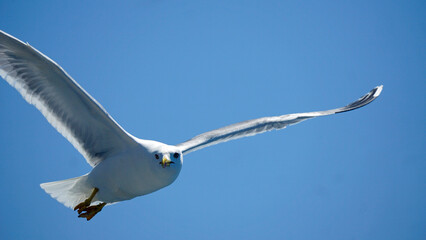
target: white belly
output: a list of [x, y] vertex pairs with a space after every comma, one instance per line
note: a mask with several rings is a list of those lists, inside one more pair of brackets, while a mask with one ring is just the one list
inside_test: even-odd
[[181, 165], [172, 166], [162, 169], [158, 162], [154, 161], [142, 150], [138, 149], [133, 149], [135, 150], [105, 159], [90, 172], [88, 178], [88, 183], [99, 190], [94, 200], [110, 203], [127, 200], [153, 192], [171, 184], [177, 177], [180, 171]]

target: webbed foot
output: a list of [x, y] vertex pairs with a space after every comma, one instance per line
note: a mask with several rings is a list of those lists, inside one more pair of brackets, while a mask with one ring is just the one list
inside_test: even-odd
[[82, 210], [83, 213], [79, 213], [78, 217], [81, 218], [86, 218], [87, 220], [88, 221], [92, 219], [96, 214], [102, 210], [102, 208], [107, 204], [105, 203], [100, 203], [100, 204], [92, 206], [89, 206]]
[[[78, 217], [87, 218], [85, 219], [89, 220], [94, 217], [97, 213], [101, 211], [102, 209], [106, 204], [107, 203], [102, 203], [94, 206], [90, 206], [94, 197], [99, 190], [98, 188], [94, 188], [90, 196], [84, 201], [80, 203], [76, 206], [74, 207], [74, 211], [78, 210], [77, 211], [79, 215]], [[85, 211], [84, 213], [82, 212]]]

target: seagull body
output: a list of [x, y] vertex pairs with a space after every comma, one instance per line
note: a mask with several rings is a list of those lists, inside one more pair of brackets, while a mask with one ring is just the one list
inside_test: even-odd
[[198, 135], [189, 140], [174, 146], [150, 140], [144, 140], [133, 136], [120, 127], [108, 113], [56, 63], [28, 44], [23, 42], [4, 32], [0, 31], [0, 76], [4, 79], [20, 93], [27, 102], [35, 106], [49, 122], [60, 133], [79, 151], [93, 168], [91, 172], [79, 177], [54, 182], [44, 183], [40, 185], [47, 193], [66, 206], [78, 211], [80, 217], [90, 220], [106, 205], [130, 199], [153, 192], [169, 185], [178, 177], [183, 163], [183, 155], [216, 144], [243, 137], [250, 136], [272, 130], [278, 130], [311, 118], [349, 111], [367, 105], [379, 96], [382, 90], [382, 86], [378, 86], [356, 101], [344, 107], [324, 111], [290, 114], [280, 116], [259, 118], [234, 124]]
[[[180, 153], [179, 148], [154, 141], [141, 140], [135, 139], [139, 144], [130, 149], [119, 153], [104, 160], [96, 166], [93, 169], [87, 176], [87, 182], [82, 186], [91, 189], [95, 187], [103, 190], [97, 194], [93, 200], [102, 202], [111, 203], [127, 200], [153, 192], [169, 185], [178, 177], [182, 164], [182, 157], [177, 159], [172, 156], [176, 153]], [[151, 156], [163, 153], [165, 159], [172, 159], [174, 163], [167, 167], [162, 167], [158, 161], [153, 160]], [[69, 206], [73, 207], [82, 199], [78, 199]]]

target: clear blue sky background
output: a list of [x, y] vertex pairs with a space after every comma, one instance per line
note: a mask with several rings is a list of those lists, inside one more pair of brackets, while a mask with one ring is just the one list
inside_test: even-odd
[[108, 207], [90, 222], [77, 218], [76, 213], [58, 203], [39, 188], [40, 183], [79, 176], [91, 170], [82, 156], [59, 134], [55, 131], [35, 108], [24, 101], [19, 94], [4, 81], [0, 80], [0, 180], [1, 198], [0, 239], [375, 239], [423, 239], [426, 235], [426, 152], [425, 147], [426, 99], [426, 44], [425, 1], [90, 1], [0, 1], [0, 28], [32, 45], [57, 62], [109, 112], [128, 131], [138, 137], [176, 144], [202, 132], [251, 118], [340, 107], [356, 99], [377, 85], [384, 84], [382, 96], [370, 105], [352, 112], [307, 121], [287, 129], [217, 145], [185, 156], [183, 169], [178, 179], [170, 186], [152, 194]]

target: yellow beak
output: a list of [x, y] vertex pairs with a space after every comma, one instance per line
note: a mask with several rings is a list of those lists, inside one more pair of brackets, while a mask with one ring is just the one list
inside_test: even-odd
[[166, 166], [170, 166], [170, 164], [175, 163], [169, 159], [168, 158], [164, 156], [161, 162], [158, 163], [161, 164], [164, 169]]

